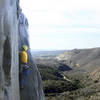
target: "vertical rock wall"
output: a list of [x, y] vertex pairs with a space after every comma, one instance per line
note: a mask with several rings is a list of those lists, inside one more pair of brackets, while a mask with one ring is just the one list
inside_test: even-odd
[[29, 46], [28, 37], [28, 30], [27, 32], [28, 26], [28, 22], [24, 15], [23, 14], [19, 6], [19, 0], [0, 0], [0, 100], [45, 100], [44, 94], [42, 88], [42, 83], [41, 78], [36, 65], [34, 63], [29, 50], [28, 49], [29, 64], [31, 67], [30, 75], [25, 79], [25, 87], [24, 89], [20, 91], [19, 86], [19, 50], [20, 50], [22, 45], [25, 44]]
[[18, 74], [18, 64], [19, 66], [18, 61], [18, 21], [17, 19], [16, 0], [0, 0], [0, 75], [1, 73], [0, 78], [0, 100], [19, 100], [19, 84], [18, 79], [19, 81]]
[[[29, 76], [25, 78], [25, 84], [24, 89], [20, 91], [20, 96], [21, 100], [45, 100], [44, 94], [42, 88], [42, 81], [40, 76], [40, 72], [39, 74], [37, 67], [33, 61], [33, 59], [31, 55], [30, 50], [28, 50], [28, 65], [31, 67]], [[21, 46], [23, 45], [27, 45], [29, 48], [28, 34], [28, 30], [27, 32], [28, 28], [28, 22], [26, 18], [23, 14], [21, 9], [18, 4], [18, 11], [19, 27], [19, 50], [21, 50]]]

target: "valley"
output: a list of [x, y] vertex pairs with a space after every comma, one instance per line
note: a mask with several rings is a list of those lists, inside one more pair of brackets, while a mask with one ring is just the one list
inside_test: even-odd
[[[43, 56], [39, 57], [40, 54], [37, 54], [37, 57], [32, 56], [35, 58], [35, 62], [37, 65], [41, 75], [43, 82], [43, 86], [44, 90], [47, 100], [100, 100], [100, 48], [94, 48], [90, 49], [80, 49], [68, 50], [59, 53], [51, 52], [55, 54], [51, 54], [54, 56], [48, 56], [41, 54]], [[47, 51], [46, 53], [48, 54]]]

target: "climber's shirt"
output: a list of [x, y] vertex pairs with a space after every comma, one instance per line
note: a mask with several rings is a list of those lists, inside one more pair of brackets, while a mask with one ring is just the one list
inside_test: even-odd
[[20, 63], [22, 63], [27, 64], [28, 56], [27, 57], [27, 52], [25, 51], [20, 51], [19, 56], [20, 54]]

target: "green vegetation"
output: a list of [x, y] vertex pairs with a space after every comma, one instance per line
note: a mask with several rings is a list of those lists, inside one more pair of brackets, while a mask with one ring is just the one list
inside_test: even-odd
[[43, 83], [44, 87], [44, 91], [46, 94], [51, 93], [61, 93], [66, 91], [70, 91], [77, 90], [79, 88], [81, 88], [80, 82], [78, 81], [77, 80], [72, 82], [72, 83], [67, 81], [61, 80], [56, 80], [58, 81], [52, 80], [47, 80], [49, 81], [44, 81]]
[[[75, 78], [71, 78], [62, 72], [58, 71], [57, 68], [50, 67], [38, 64], [37, 64], [41, 75], [42, 77], [43, 83], [43, 87], [45, 94], [47, 97], [51, 95], [55, 95], [54, 96], [60, 93], [66, 92], [70, 91], [68, 92], [74, 91], [78, 89], [83, 87], [82, 83], [80, 82], [81, 81]], [[63, 75], [67, 77], [65, 78], [71, 79], [71, 81], [66, 81], [63, 76]]]
[[100, 48], [96, 48], [92, 49], [88, 49], [78, 50], [77, 49], [67, 52], [64, 53], [51, 58], [48, 57], [44, 59], [42, 58], [37, 59], [36, 62], [38, 65], [39, 70], [41, 74], [43, 80], [43, 84], [44, 90], [46, 96], [46, 100], [100, 100]]
[[[98, 97], [100, 93], [99, 91], [100, 91], [98, 83], [96, 83], [90, 79], [88, 75], [83, 73], [83, 76], [82, 75], [82, 74], [81, 74], [77, 76], [77, 74], [73, 76], [73, 74], [64, 73], [64, 72], [57, 70], [57, 68], [52, 66], [50, 66], [52, 67], [40, 64], [37, 64], [41, 75], [43, 80], [43, 86], [44, 92], [46, 96], [46, 100], [99, 100]], [[64, 75], [66, 78], [66, 79], [65, 78], [64, 80]], [[70, 80], [71, 81], [67, 81], [69, 80]], [[67, 79], [68, 79], [68, 80], [66, 80]]]
[[37, 64], [38, 67], [43, 81], [46, 80], [61, 80], [63, 77], [60, 72], [61, 71], [59, 71], [55, 68], [50, 67], [46, 66], [43, 65], [43, 66], [39, 64]]

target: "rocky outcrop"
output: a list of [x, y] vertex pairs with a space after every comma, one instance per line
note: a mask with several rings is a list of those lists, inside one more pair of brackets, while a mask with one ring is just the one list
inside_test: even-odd
[[45, 100], [44, 94], [42, 88], [42, 83], [40, 75], [38, 71], [37, 67], [33, 61], [30, 52], [30, 50], [28, 50], [29, 64], [31, 67], [30, 75], [25, 79], [25, 86], [23, 90], [20, 90], [19, 87], [19, 50], [20, 50], [22, 45], [25, 44], [29, 47], [28, 36], [28, 30], [27, 32], [28, 26], [28, 22], [24, 15], [23, 14], [21, 9], [19, 5], [19, 0], [0, 0], [0, 100]]
[[97, 83], [98, 81], [100, 84], [100, 67], [96, 69], [89, 74], [89, 76], [93, 81]]

